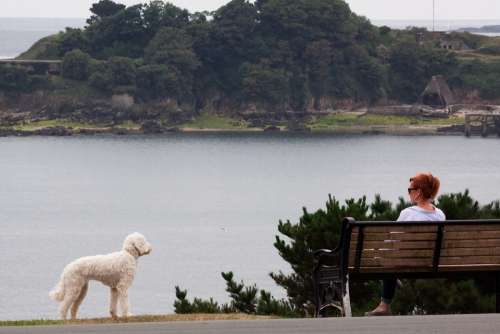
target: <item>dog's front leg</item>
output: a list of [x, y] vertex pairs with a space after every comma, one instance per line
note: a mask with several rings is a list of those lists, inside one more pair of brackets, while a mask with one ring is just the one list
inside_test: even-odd
[[118, 295], [118, 289], [116, 288], [110, 288], [110, 306], [109, 311], [112, 318], [116, 320], [118, 317], [117, 311]]
[[119, 304], [121, 308], [122, 314], [123, 317], [127, 317], [132, 316], [132, 312], [131, 314], [129, 310], [128, 293], [128, 287], [118, 287], [118, 298]]

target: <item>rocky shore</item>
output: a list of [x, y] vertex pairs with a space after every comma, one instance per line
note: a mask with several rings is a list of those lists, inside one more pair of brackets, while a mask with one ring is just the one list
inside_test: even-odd
[[[475, 112], [470, 106], [454, 105], [445, 109], [436, 109], [417, 104], [411, 105], [379, 105], [370, 107], [359, 105], [347, 105], [341, 110], [334, 110], [295, 112], [273, 112], [250, 107], [237, 111], [227, 108], [218, 112], [213, 110], [194, 112], [187, 107], [178, 105], [169, 100], [148, 104], [135, 103], [130, 97], [124, 96], [107, 99], [74, 98], [65, 96], [37, 92], [30, 94], [0, 94], [0, 137], [13, 136], [41, 136], [128, 135], [164, 135], [174, 133], [292, 133], [368, 135], [375, 135], [379, 134], [409, 136], [428, 135], [465, 135], [464, 113]], [[500, 106], [481, 106], [481, 110], [493, 111], [500, 110]]]
[[427, 126], [412, 126], [390, 125], [383, 126], [379, 125], [365, 126], [336, 127], [325, 129], [314, 129], [306, 128], [298, 130], [272, 126], [261, 128], [231, 129], [205, 128], [185, 128], [154, 126], [142, 126], [137, 129], [124, 128], [120, 127], [75, 128], [58, 125], [26, 130], [11, 128], [0, 128], [0, 137], [52, 136], [56, 137], [75, 136], [110, 135], [124, 136], [129, 135], [165, 135], [175, 133], [301, 133], [320, 134], [343, 135], [389, 135], [410, 136], [433, 135], [449, 135], [464, 136], [464, 125], [437, 126], [435, 125]]

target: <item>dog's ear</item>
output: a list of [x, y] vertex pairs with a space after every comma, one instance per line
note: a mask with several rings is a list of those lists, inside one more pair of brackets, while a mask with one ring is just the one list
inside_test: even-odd
[[131, 234], [126, 238], [124, 242], [123, 249], [128, 252], [136, 258], [143, 255], [149, 254], [152, 251], [151, 246], [146, 240], [142, 234], [136, 232], [136, 233]]
[[129, 253], [136, 258], [140, 256], [140, 252], [139, 251], [136, 247], [135, 244], [134, 239], [138, 238], [137, 237], [136, 233], [134, 233], [127, 236], [123, 244], [123, 250], [127, 251]]
[[152, 250], [152, 249], [151, 245], [147, 242], [145, 238], [141, 234], [141, 237], [137, 239], [135, 245], [136, 247], [139, 251], [141, 256], [149, 254]]

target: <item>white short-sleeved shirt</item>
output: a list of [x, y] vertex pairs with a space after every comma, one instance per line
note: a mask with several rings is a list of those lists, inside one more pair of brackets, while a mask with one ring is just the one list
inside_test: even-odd
[[446, 220], [445, 214], [440, 209], [435, 207], [435, 210], [431, 212], [432, 211], [425, 210], [417, 206], [412, 206], [401, 211], [399, 216], [398, 221], [442, 221]]

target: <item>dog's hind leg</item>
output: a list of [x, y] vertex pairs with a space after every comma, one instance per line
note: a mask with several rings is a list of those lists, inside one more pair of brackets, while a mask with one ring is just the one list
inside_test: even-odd
[[118, 294], [118, 290], [115, 288], [110, 288], [110, 306], [109, 310], [110, 314], [113, 319], [117, 319], [118, 317], [117, 312]]
[[82, 288], [77, 298], [73, 303], [71, 307], [71, 319], [75, 321], [76, 317], [78, 310], [79, 307], [83, 301], [87, 293], [88, 289], [88, 281]]
[[66, 320], [68, 311], [71, 306], [76, 300], [78, 297], [80, 293], [80, 289], [76, 290], [77, 289], [69, 289], [67, 290], [63, 300], [60, 304], [59, 309], [60, 316], [62, 320]]

